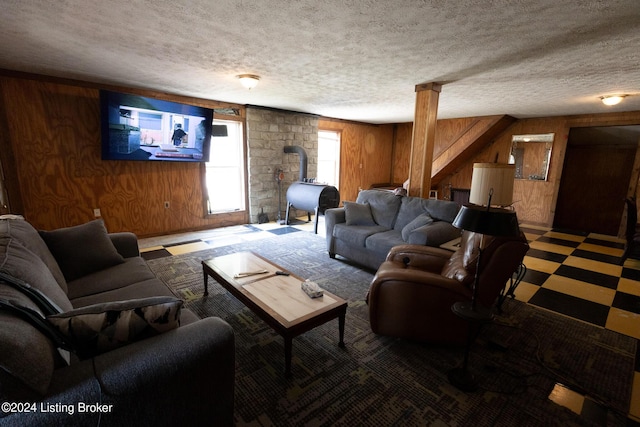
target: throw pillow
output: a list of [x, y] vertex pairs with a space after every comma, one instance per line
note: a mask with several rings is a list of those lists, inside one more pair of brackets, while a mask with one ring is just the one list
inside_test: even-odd
[[433, 218], [426, 213], [422, 213], [415, 218], [406, 225], [401, 231], [402, 237], [404, 241], [409, 241], [409, 235], [416, 229], [429, 224], [433, 223]]
[[92, 273], [124, 262], [124, 258], [118, 253], [109, 236], [102, 220], [95, 220], [81, 225], [49, 231], [40, 231], [41, 235], [57, 262], [65, 278], [68, 282]]
[[348, 226], [355, 225], [369, 226], [373, 226], [377, 225], [372, 216], [371, 209], [369, 204], [363, 204], [352, 202], [344, 202], [346, 223]]
[[69, 341], [74, 347], [78, 356], [82, 359], [88, 358], [158, 334], [177, 328], [180, 322], [180, 313], [184, 301], [172, 297], [153, 297], [148, 298], [98, 304], [80, 308], [67, 312], [47, 317], [48, 321], [56, 327]]

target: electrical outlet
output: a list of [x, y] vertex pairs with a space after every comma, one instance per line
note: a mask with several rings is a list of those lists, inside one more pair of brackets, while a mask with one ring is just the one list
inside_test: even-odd
[[99, 208], [97, 208], [93, 210], [94, 214], [94, 217], [98, 218], [101, 217], [101, 212]]
[[167, 209], [170, 208], [170, 203], [169, 201], [165, 201], [164, 203], [164, 207]]

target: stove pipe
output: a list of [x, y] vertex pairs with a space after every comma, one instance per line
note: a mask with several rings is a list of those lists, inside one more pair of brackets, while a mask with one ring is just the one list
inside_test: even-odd
[[307, 155], [305, 151], [302, 147], [298, 146], [284, 146], [284, 153], [291, 153], [298, 154], [300, 158], [300, 164], [299, 181], [303, 181], [306, 177], [307, 173]]

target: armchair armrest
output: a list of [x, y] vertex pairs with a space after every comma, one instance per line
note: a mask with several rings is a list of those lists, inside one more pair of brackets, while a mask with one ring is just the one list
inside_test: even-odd
[[140, 255], [137, 236], [133, 233], [129, 232], [119, 232], [115, 233], [109, 233], [108, 235], [119, 253], [125, 258], [135, 257]]
[[[440, 274], [422, 270], [397, 268], [397, 265], [389, 263], [383, 263], [374, 277], [371, 285], [370, 292], [374, 293], [376, 288], [387, 282], [393, 282], [393, 286], [398, 286], [408, 288], [414, 287], [426, 288], [431, 288], [430, 292], [442, 292], [453, 295], [460, 300], [465, 300], [471, 298], [471, 290], [457, 280], [448, 278], [440, 275]], [[417, 288], [411, 291], [413, 292], [418, 291]], [[456, 298], [453, 302], [458, 301]]]
[[406, 244], [393, 247], [388, 254], [386, 260], [403, 264], [408, 268], [417, 269], [438, 273], [443, 270], [442, 269], [453, 253], [444, 249], [426, 246]]

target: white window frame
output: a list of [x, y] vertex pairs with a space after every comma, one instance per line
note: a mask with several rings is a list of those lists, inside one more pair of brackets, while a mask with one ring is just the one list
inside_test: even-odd
[[242, 211], [246, 210], [246, 186], [243, 126], [242, 122], [230, 120], [213, 119], [213, 125], [226, 125], [228, 135], [221, 137], [211, 137], [210, 158], [205, 167], [205, 178], [207, 194], [207, 214], [213, 214]]
[[317, 177], [318, 181], [326, 183], [339, 189], [340, 171], [340, 158], [341, 136], [341, 132], [329, 130], [318, 130], [318, 157], [317, 166], [318, 170]]

